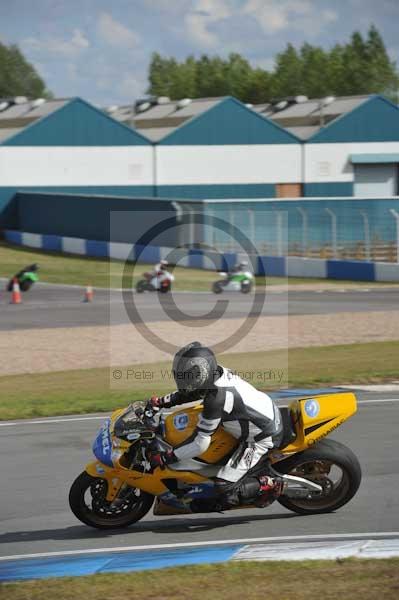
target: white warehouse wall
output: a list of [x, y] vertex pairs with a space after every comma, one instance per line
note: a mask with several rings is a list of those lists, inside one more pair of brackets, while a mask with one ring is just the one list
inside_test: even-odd
[[301, 144], [266, 144], [264, 145], [252, 145], [168, 146], [156, 146], [156, 185], [216, 185], [226, 184], [299, 183], [301, 179]]
[[0, 187], [47, 186], [134, 186], [153, 185], [154, 181], [153, 166], [153, 146], [138, 146], [60, 147], [39, 147], [0, 146]]
[[350, 154], [382, 154], [399, 153], [399, 142], [373, 142], [351, 143], [330, 143], [304, 144], [304, 183], [354, 182], [354, 170], [350, 158]]

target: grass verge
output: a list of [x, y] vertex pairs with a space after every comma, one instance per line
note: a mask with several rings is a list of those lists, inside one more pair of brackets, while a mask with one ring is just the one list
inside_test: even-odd
[[125, 598], [132, 600], [211, 600], [225, 598], [232, 600], [280, 600], [284, 599], [309, 600], [309, 589], [312, 597], [327, 600], [342, 598], [346, 600], [374, 600], [378, 598], [393, 600], [398, 599], [399, 581], [399, 558], [381, 560], [349, 559], [337, 561], [267, 562], [233, 563], [184, 567], [127, 574], [114, 574], [32, 581], [3, 586], [4, 597], [8, 600], [38, 600], [55, 597], [60, 600], [73, 600], [80, 598], [87, 600], [97, 600], [103, 598], [114, 600]]
[[[25, 266], [32, 263], [39, 263], [40, 267], [39, 277], [42, 282], [77, 285], [85, 285], [90, 284], [96, 287], [121, 287], [123, 262], [119, 261], [78, 256], [45, 251], [28, 249], [0, 242], [0, 277], [8, 278]], [[174, 271], [175, 279], [174, 289], [178, 290], [203, 291], [209, 291], [212, 283], [218, 277], [215, 272], [181, 267], [176, 267]], [[318, 283], [322, 282], [328, 286], [334, 285], [359, 286], [362, 282], [335, 281], [322, 279], [271, 277], [267, 277], [267, 285], [290, 284]], [[134, 271], [133, 284], [139, 279], [144, 271], [150, 269], [153, 265], [140, 264], [135, 267]], [[265, 277], [257, 277], [257, 285], [265, 285]], [[373, 282], [367, 282], [367, 287], [386, 285]]]
[[[170, 371], [170, 362], [164, 362], [120, 367], [121, 379], [112, 379], [116, 367], [8, 376], [0, 377], [0, 420], [108, 411], [127, 404], [134, 400], [145, 399], [155, 393], [164, 394], [175, 388]], [[287, 357], [287, 351], [258, 352], [239, 354], [227, 354], [219, 357], [221, 363], [235, 370], [259, 389], [270, 390], [285, 387], [314, 387], [341, 384], [377, 383], [399, 379], [398, 357], [399, 353], [399, 342], [377, 342], [373, 343], [289, 349]]]

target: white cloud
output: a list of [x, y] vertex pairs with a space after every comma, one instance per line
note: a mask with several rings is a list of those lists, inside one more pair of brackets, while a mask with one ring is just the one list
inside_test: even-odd
[[140, 38], [138, 34], [131, 30], [121, 23], [116, 20], [109, 14], [103, 11], [98, 18], [98, 32], [104, 41], [111, 46], [122, 48], [132, 48], [137, 46], [140, 40]]
[[317, 35], [328, 24], [336, 21], [338, 17], [337, 13], [330, 9], [321, 9], [319, 3], [312, 0], [248, 0], [241, 11], [256, 20], [264, 32], [270, 34], [274, 34], [286, 29], [298, 29], [309, 34]]
[[201, 47], [210, 48], [217, 46], [220, 41], [215, 30], [211, 31], [207, 28], [216, 24], [232, 15], [233, 11], [230, 0], [217, 0], [217, 3], [212, 0], [196, 0], [194, 6], [185, 16], [184, 21], [188, 36], [190, 40]]
[[90, 46], [89, 40], [85, 36], [79, 29], [75, 28], [72, 33], [72, 37], [68, 40], [54, 37], [45, 39], [29, 38], [22, 41], [22, 45], [35, 52], [50, 54], [57, 54], [72, 57], [77, 55], [86, 49]]

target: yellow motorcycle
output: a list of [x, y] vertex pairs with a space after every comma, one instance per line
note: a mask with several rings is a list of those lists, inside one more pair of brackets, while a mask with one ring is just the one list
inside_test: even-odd
[[[154, 466], [150, 457], [180, 444], [192, 435], [202, 409], [201, 404], [169, 412], [155, 410], [141, 401], [124, 409], [117, 410], [104, 423], [94, 441], [93, 450], [96, 460], [88, 464], [71, 486], [69, 500], [72, 511], [81, 522], [99, 529], [125, 527], [142, 519], [154, 505], [154, 515], [171, 515], [213, 512], [217, 497], [213, 480], [221, 466], [226, 463], [240, 442], [221, 427], [214, 434], [208, 450], [197, 458], [163, 466]], [[328, 390], [315, 393], [308, 392], [298, 393], [286, 391], [291, 400], [288, 407], [280, 408], [284, 426], [283, 434], [268, 455], [249, 472], [256, 477], [268, 472], [269, 464], [283, 478], [283, 493], [277, 499], [280, 504], [296, 513], [305, 514], [325, 513], [337, 510], [351, 500], [358, 490], [361, 479], [361, 469], [357, 458], [349, 448], [336, 441], [325, 438], [356, 412], [356, 397], [352, 392]], [[264, 507], [256, 496], [230, 509]]]

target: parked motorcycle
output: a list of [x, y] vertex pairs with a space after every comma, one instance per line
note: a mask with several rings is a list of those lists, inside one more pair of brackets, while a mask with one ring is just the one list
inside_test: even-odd
[[223, 292], [234, 292], [249, 293], [254, 287], [254, 276], [250, 273], [237, 273], [229, 274], [225, 272], [220, 272], [219, 275], [224, 278], [224, 279], [213, 282], [212, 286], [212, 290], [215, 294], [219, 294]]
[[[167, 413], [157, 412], [148, 404], [138, 402], [125, 409], [117, 410], [105, 422], [95, 438], [93, 449], [96, 460], [88, 464], [71, 486], [69, 500], [72, 511], [81, 522], [99, 529], [125, 527], [142, 519], [154, 505], [154, 515], [170, 515], [212, 512], [217, 504], [213, 478], [240, 442], [221, 427], [214, 434], [209, 448], [200, 457], [161, 467], [151, 463], [151, 456], [180, 444], [193, 434], [202, 408], [201, 404]], [[358, 490], [361, 479], [361, 469], [357, 458], [351, 450], [339, 442], [325, 438], [356, 412], [356, 398], [353, 393], [333, 390], [327, 393], [297, 394], [287, 408], [280, 408], [284, 426], [283, 434], [268, 455], [251, 470], [251, 475], [257, 477], [268, 472], [270, 462], [274, 471], [283, 478], [283, 493], [278, 498], [279, 503], [294, 512], [307, 515], [335, 511], [351, 500]], [[241, 499], [241, 504], [230, 507], [244, 509], [264, 508], [268, 503], [262, 503], [257, 496]]]
[[7, 287], [7, 291], [12, 292], [14, 279], [18, 279], [19, 286], [21, 291], [24, 292], [28, 291], [33, 285], [35, 282], [39, 281], [39, 276], [38, 278], [37, 272], [39, 268], [39, 264], [31, 264], [20, 271], [13, 276], [9, 281]]
[[168, 271], [164, 271], [161, 277], [157, 276], [150, 272], [145, 272], [143, 275], [143, 279], [139, 280], [136, 285], [136, 290], [138, 293], [142, 293], [146, 291], [157, 291], [161, 293], [166, 293], [170, 291], [174, 280], [174, 276], [170, 273]]

